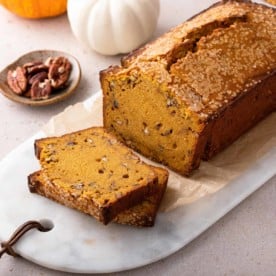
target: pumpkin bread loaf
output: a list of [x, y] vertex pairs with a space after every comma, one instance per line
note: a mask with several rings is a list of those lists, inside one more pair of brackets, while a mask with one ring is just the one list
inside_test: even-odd
[[104, 126], [122, 141], [144, 155], [164, 164], [183, 175], [188, 175], [199, 166], [201, 159], [209, 159], [234, 141], [242, 134], [271, 112], [276, 110], [276, 14], [274, 9], [248, 1], [224, 1], [214, 5], [205, 11], [171, 30], [156, 40], [122, 59], [122, 66], [112, 66], [100, 73], [101, 84], [104, 96], [103, 106]]
[[[154, 225], [157, 212], [167, 186], [168, 175], [168, 171], [160, 168], [152, 167], [158, 175], [158, 187], [156, 193], [152, 195], [147, 197], [140, 203], [118, 214], [112, 221], [116, 222], [120, 224], [125, 224], [133, 226], [152, 226]], [[83, 211], [80, 207], [79, 200], [71, 200], [67, 196], [68, 200], [64, 201], [63, 188], [57, 185], [54, 185], [43, 172], [43, 170], [32, 173], [29, 177], [29, 185], [31, 188], [31, 190], [41, 195], [52, 199], [70, 207], [78, 210]], [[73, 196], [74, 190], [70, 196]]]
[[35, 141], [35, 153], [40, 162], [47, 187], [43, 192], [39, 189], [45, 188], [31, 181], [32, 176], [29, 177], [29, 187], [31, 192], [44, 193], [44, 195], [68, 206], [74, 207], [93, 216], [100, 221], [106, 224], [116, 217], [119, 213], [143, 201], [146, 197], [151, 195], [158, 191], [158, 176], [155, 170], [150, 166], [141, 161], [131, 150], [123, 145], [112, 135], [108, 133], [102, 127], [96, 127], [64, 135], [60, 137], [53, 137], [41, 139]]

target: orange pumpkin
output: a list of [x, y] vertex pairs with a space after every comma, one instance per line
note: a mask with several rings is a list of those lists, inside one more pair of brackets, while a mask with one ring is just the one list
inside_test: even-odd
[[13, 13], [22, 17], [35, 19], [42, 18], [50, 17], [59, 15], [65, 12], [67, 7], [67, 0], [0, 0], [0, 4]]

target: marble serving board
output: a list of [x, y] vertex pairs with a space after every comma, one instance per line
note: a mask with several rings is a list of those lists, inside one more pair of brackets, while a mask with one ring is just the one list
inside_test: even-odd
[[[34, 156], [33, 142], [36, 138], [44, 136], [44, 132], [39, 132], [13, 151], [0, 162], [0, 241], [7, 240], [15, 229], [21, 224], [28, 220], [41, 220], [54, 226], [51, 231], [43, 233], [33, 229], [23, 237], [14, 247], [15, 251], [28, 260], [46, 267], [69, 272], [92, 273], [103, 273], [127, 270], [148, 264], [166, 257], [180, 249], [195, 238], [268, 180], [276, 174], [276, 151], [275, 147], [259, 159], [244, 172], [217, 192], [194, 202], [166, 212], [160, 212], [157, 219], [156, 224], [153, 228], [137, 228], [114, 224], [104, 226], [89, 216], [65, 207], [40, 196], [29, 192], [27, 185], [27, 175], [40, 168]], [[91, 106], [95, 105], [95, 110], [98, 114], [97, 103], [101, 96], [99, 92], [86, 102]]]

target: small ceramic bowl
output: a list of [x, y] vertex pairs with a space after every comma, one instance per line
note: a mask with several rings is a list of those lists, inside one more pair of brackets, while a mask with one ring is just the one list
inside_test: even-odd
[[[70, 95], [75, 91], [80, 81], [81, 75], [81, 69], [79, 63], [76, 58], [69, 54], [60, 51], [48, 50], [39, 50], [37, 51], [30, 52], [22, 56], [9, 65], [3, 70], [0, 73], [0, 92], [5, 96], [11, 100], [19, 103], [34, 106], [42, 106], [47, 105], [58, 102], [63, 100]], [[69, 79], [65, 88], [58, 91], [50, 95], [48, 99], [40, 100], [33, 100], [33, 99], [18, 95], [12, 91], [7, 82], [7, 75], [9, 70], [14, 70], [17, 66], [21, 66], [26, 63], [30, 62], [39, 61], [44, 61], [51, 57], [56, 57], [58, 56], [64, 56], [71, 62], [72, 68]]]

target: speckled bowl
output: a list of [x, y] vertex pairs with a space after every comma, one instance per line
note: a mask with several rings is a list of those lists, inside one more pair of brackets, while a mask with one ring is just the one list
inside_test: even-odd
[[[37, 51], [30, 52], [20, 57], [0, 72], [0, 92], [5, 96], [11, 100], [19, 103], [34, 106], [42, 106], [47, 105], [58, 102], [63, 100], [73, 93], [76, 89], [80, 81], [81, 75], [81, 69], [79, 63], [76, 58], [69, 54], [60, 51], [48, 50], [39, 50]], [[39, 100], [33, 100], [29, 98], [22, 96], [18, 95], [12, 91], [7, 82], [7, 74], [9, 70], [14, 69], [18, 66], [22, 66], [24, 64], [28, 62], [39, 61], [45, 61], [49, 57], [55, 57], [58, 56], [63, 56], [67, 58], [70, 62], [72, 66], [72, 70], [68, 81], [68, 85], [64, 88], [50, 95], [49, 99]]]

